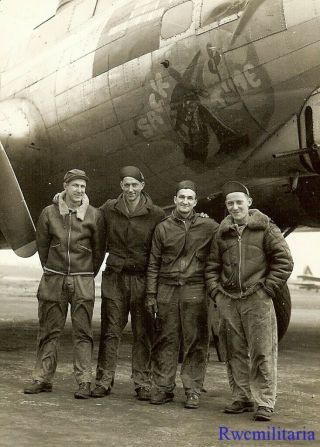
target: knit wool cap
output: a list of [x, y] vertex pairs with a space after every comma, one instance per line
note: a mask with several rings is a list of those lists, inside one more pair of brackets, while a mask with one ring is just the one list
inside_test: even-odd
[[125, 166], [120, 169], [120, 176], [121, 180], [126, 177], [130, 177], [134, 178], [140, 182], [144, 182], [144, 177], [141, 171], [137, 167], [133, 166]]
[[82, 179], [88, 182], [88, 177], [84, 171], [82, 170], [76, 169], [72, 169], [67, 172], [64, 177], [64, 182], [67, 183], [75, 179]]
[[193, 181], [189, 180], [184, 180], [180, 182], [176, 185], [176, 194], [182, 189], [190, 189], [196, 193], [197, 195], [197, 187], [195, 183]]
[[250, 195], [249, 191], [247, 187], [241, 183], [236, 181], [229, 181], [222, 186], [222, 192], [225, 197], [229, 194], [232, 193], [237, 192], [241, 192], [245, 194], [250, 197]]

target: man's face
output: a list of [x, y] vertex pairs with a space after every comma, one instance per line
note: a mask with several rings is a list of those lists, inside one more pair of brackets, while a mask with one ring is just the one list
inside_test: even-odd
[[82, 179], [74, 179], [67, 183], [64, 183], [64, 188], [66, 192], [66, 200], [73, 204], [77, 206], [80, 206], [86, 189], [86, 181]]
[[176, 210], [181, 214], [185, 216], [188, 216], [196, 205], [197, 204], [196, 193], [191, 189], [180, 189], [177, 193], [177, 194], [174, 198], [174, 202], [176, 206]]
[[141, 192], [146, 184], [143, 182], [141, 182], [136, 179], [132, 177], [124, 177], [124, 178], [120, 183], [121, 188], [123, 192], [124, 196], [127, 201], [132, 202], [139, 199], [140, 197]]
[[252, 203], [252, 199], [245, 194], [241, 192], [234, 192], [227, 195], [225, 201], [227, 209], [229, 213], [232, 217], [235, 223], [244, 223], [249, 213], [249, 208]]

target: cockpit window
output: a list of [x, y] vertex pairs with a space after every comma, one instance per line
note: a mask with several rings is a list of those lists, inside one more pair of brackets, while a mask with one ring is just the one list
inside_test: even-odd
[[166, 11], [162, 18], [161, 35], [162, 39], [168, 39], [172, 37], [180, 34], [186, 31], [190, 27], [192, 22], [192, 18], [193, 6], [192, 1], [188, 1], [170, 9]]
[[160, 32], [161, 20], [163, 9], [155, 6], [154, 0], [145, 0], [142, 8], [140, 3], [134, 0], [129, 3], [126, 3], [114, 9], [100, 37], [95, 55], [93, 71], [93, 76], [97, 76], [111, 69], [158, 49], [160, 45]]
[[244, 9], [249, 0], [202, 0], [201, 19], [201, 28], [211, 24], [218, 26], [218, 24], [229, 19], [231, 20], [237, 18], [237, 14]]
[[283, 9], [283, 0], [262, 0], [257, 4], [249, 2], [248, 6], [242, 14], [232, 39], [232, 47], [235, 48], [242, 45], [246, 42], [253, 42], [264, 38], [271, 35], [286, 30], [286, 24]]

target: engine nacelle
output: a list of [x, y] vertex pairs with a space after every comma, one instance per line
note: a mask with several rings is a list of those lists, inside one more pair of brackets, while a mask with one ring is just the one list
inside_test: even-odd
[[[39, 186], [46, 171], [46, 166], [41, 160], [49, 160], [49, 155], [45, 156], [48, 145], [46, 134], [42, 118], [38, 110], [31, 102], [24, 99], [15, 98], [0, 103], [0, 169], [2, 184], [0, 192], [0, 230], [7, 243], [19, 256], [28, 257], [35, 253], [35, 229], [31, 215], [39, 208]], [[0, 241], [1, 246], [5, 245]]]

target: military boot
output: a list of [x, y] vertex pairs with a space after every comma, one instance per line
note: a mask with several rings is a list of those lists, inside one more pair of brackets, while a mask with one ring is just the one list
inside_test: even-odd
[[230, 405], [226, 406], [224, 410], [224, 413], [233, 414], [238, 414], [246, 412], [253, 412], [254, 410], [254, 403], [249, 401], [235, 401]]
[[172, 401], [174, 397], [174, 393], [172, 392], [166, 392], [158, 390], [152, 390], [151, 394], [150, 403], [154, 405], [159, 405], [167, 403]]
[[187, 398], [184, 407], [188, 409], [197, 409], [199, 406], [199, 400], [200, 400], [198, 395], [194, 393], [191, 393], [187, 395]]
[[79, 384], [79, 388], [76, 392], [75, 390], [74, 397], [77, 399], [88, 399], [90, 396], [90, 382], [82, 382]]
[[270, 421], [272, 417], [273, 409], [268, 407], [262, 406], [258, 406], [257, 410], [253, 418], [253, 420], [258, 421]]
[[111, 388], [109, 385], [108, 389], [107, 389], [100, 385], [97, 385], [91, 393], [91, 397], [98, 398], [102, 398], [110, 394], [111, 392]]
[[29, 385], [24, 388], [24, 393], [27, 394], [37, 394], [43, 392], [52, 392], [52, 385], [51, 383], [43, 382], [36, 380], [34, 380], [32, 384]]
[[143, 401], [150, 401], [151, 397], [151, 390], [146, 388], [138, 388], [137, 390], [136, 388], [137, 398], [138, 400]]

